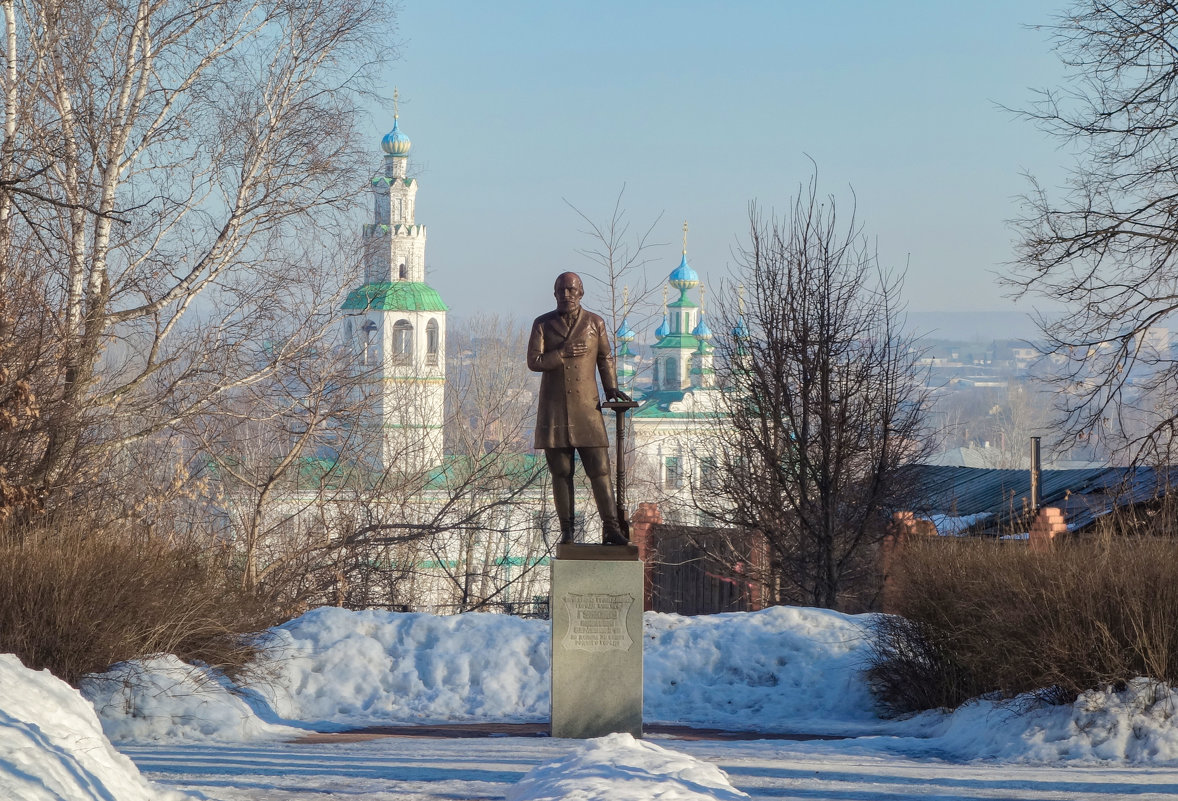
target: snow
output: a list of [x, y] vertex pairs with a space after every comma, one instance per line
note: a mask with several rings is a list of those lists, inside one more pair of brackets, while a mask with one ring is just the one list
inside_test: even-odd
[[186, 664], [172, 654], [118, 664], [106, 673], [83, 680], [80, 688], [83, 696], [97, 709], [107, 736], [116, 741], [152, 741], [248, 740], [290, 738], [305, 733], [304, 729], [265, 721], [266, 706], [256, 702], [256, 694], [235, 686], [223, 673], [200, 666]]
[[256, 686], [260, 694], [283, 718], [358, 726], [395, 723], [489, 720], [546, 720], [550, 711], [548, 622], [493, 614], [469, 614], [449, 616], [373, 611], [353, 612], [325, 606], [273, 630], [266, 657], [259, 669], [272, 677]]
[[956, 516], [940, 514], [934, 514], [929, 516], [935, 527], [938, 534], [944, 536], [958, 536], [962, 534], [973, 525], [992, 516], [988, 511], [969, 515]]
[[746, 730], [840, 733], [865, 728], [862, 724], [880, 725], [873, 700], [861, 674], [866, 658], [871, 615], [851, 616], [828, 610], [793, 607], [775, 607], [757, 612], [690, 617], [651, 613], [645, 615], [646, 641], [644, 655], [644, 719], [649, 722], [689, 724], [704, 727]]
[[1004, 704], [979, 699], [958, 709], [944, 722], [932, 743], [957, 759], [995, 759], [1042, 764], [1104, 760], [1132, 764], [1178, 764], [1178, 692], [1145, 678], [1137, 678], [1122, 690], [1108, 689], [1087, 691], [1071, 705], [1046, 705], [1026, 696]]
[[749, 798], [730, 784], [726, 775], [716, 766], [688, 755], [635, 739], [630, 734], [614, 734], [588, 741], [572, 750], [566, 757], [534, 769], [507, 792], [505, 801], [648, 801], [653, 798], [669, 801], [732, 801]]
[[[825, 610], [779, 607], [760, 612], [694, 617], [648, 614], [645, 619], [645, 717], [648, 722], [734, 730], [854, 735], [847, 739], [819, 741], [690, 742], [663, 736], [637, 741], [621, 734], [587, 742], [501, 736], [477, 740], [399, 739], [311, 744], [292, 741], [309, 729], [444, 722], [534, 722], [548, 719], [549, 645], [547, 623], [491, 614], [448, 616], [318, 609], [273, 630], [249, 690], [209, 669], [162, 656], [121, 665], [84, 683], [84, 695], [100, 710], [103, 728], [150, 778], [214, 801], [320, 798], [333, 792], [368, 799], [450, 799], [744, 798], [852, 797], [865, 800], [926, 796], [945, 798], [1163, 798], [1178, 792], [1178, 693], [1141, 678], [1120, 689], [1093, 690], [1071, 705], [1047, 706], [1025, 697], [1007, 705], [979, 699], [952, 713], [926, 713], [900, 722], [878, 719], [862, 675], [873, 616], [849, 616]], [[28, 671], [12, 656], [0, 656], [0, 799], [125, 801], [180, 797], [150, 786], [104, 737], [93, 710], [77, 692], [43, 672]]]
[[[491, 614], [443, 616], [320, 608], [276, 629], [262, 670], [272, 677], [256, 689], [281, 717], [303, 721], [354, 726], [454, 721], [543, 721], [549, 716], [549, 623]], [[858, 675], [865, 656], [867, 616], [854, 617], [827, 610], [777, 607], [758, 612], [694, 617], [653, 613], [645, 614], [645, 717], [647, 721], [736, 728], [825, 726], [843, 731], [860, 723], [878, 723], [869, 691]]]
[[184, 798], [180, 793], [151, 787], [130, 759], [115, 750], [104, 736], [94, 709], [72, 688], [46, 671], [34, 671], [27, 668], [13, 655], [3, 653], [0, 657], [0, 798], [11, 801], [147, 801]]

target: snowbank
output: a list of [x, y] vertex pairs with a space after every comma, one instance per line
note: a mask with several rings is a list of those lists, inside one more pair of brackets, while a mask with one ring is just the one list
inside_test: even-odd
[[12, 654], [1, 654], [0, 659], [0, 797], [8, 801], [143, 801], [183, 800], [189, 796], [149, 785], [129, 759], [116, 751], [104, 736], [94, 710], [74, 689], [45, 671], [30, 671]]
[[237, 688], [221, 672], [187, 664], [171, 655], [118, 664], [106, 673], [85, 679], [80, 686], [83, 696], [92, 703], [100, 715], [105, 733], [112, 740], [123, 742], [216, 740], [252, 740], [289, 738], [304, 733], [301, 729], [264, 721], [267, 711], [262, 704], [250, 704], [251, 693]]
[[771, 731], [804, 731], [812, 729], [825, 733], [848, 730], [847, 724], [879, 723], [874, 702], [862, 676], [871, 616], [851, 616], [828, 610], [793, 607], [775, 607], [761, 611], [692, 617], [646, 613], [644, 716], [648, 722], [693, 724], [698, 726]]
[[1051, 706], [1037, 703], [1029, 697], [1016, 699], [1011, 705], [981, 700], [969, 703], [947, 716], [936, 736], [927, 742], [940, 751], [962, 759], [986, 758], [1037, 763], [1104, 760], [1148, 764], [1178, 762], [1178, 691], [1139, 677], [1120, 692], [1111, 689], [1086, 692], [1071, 705]]
[[494, 614], [469, 614], [446, 616], [368, 611], [354, 612], [324, 606], [276, 628], [260, 669], [273, 677], [256, 688], [282, 718], [352, 725], [483, 720], [516, 721], [545, 720], [549, 713], [549, 638], [547, 622]]
[[682, 753], [665, 749], [651, 743], [635, 740], [630, 734], [615, 734], [585, 742], [563, 759], [533, 769], [506, 793], [506, 801], [647, 801], [656, 797], [662, 801], [735, 801], [750, 797], [732, 786], [723, 772], [716, 766]]

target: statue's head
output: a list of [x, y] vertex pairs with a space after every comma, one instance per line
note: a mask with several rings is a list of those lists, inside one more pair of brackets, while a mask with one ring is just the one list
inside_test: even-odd
[[580, 301], [584, 294], [583, 284], [579, 276], [572, 272], [566, 272], [557, 277], [554, 288], [554, 293], [557, 303], [557, 310], [563, 314], [573, 313], [580, 308]]

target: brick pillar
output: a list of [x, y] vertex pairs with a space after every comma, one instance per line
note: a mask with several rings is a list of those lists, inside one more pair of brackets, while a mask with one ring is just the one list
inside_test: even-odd
[[1028, 549], [1032, 552], [1042, 553], [1049, 551], [1056, 537], [1067, 533], [1066, 518], [1062, 509], [1055, 507], [1045, 507], [1040, 509], [1031, 526], [1028, 537]]
[[657, 547], [652, 530], [652, 526], [663, 523], [660, 507], [654, 503], [640, 503], [632, 517], [630, 529], [631, 543], [639, 548], [639, 557], [644, 563], [644, 610], [649, 611], [653, 609], [653, 572]]
[[901, 511], [894, 513], [881, 544], [881, 561], [883, 577], [881, 596], [882, 611], [886, 613], [895, 613], [902, 590], [895, 576], [896, 568], [901, 557], [905, 541], [914, 536], [936, 535], [936, 527], [929, 520], [918, 520], [912, 511]]

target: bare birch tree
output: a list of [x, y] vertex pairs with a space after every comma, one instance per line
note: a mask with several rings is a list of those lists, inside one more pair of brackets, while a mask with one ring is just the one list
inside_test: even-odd
[[286, 2], [282, 0], [212, 0], [198, 4], [172, 0], [0, 0], [4, 18], [3, 131], [0, 149], [0, 284], [33, 283], [52, 332], [51, 388], [41, 399], [41, 440], [28, 479], [50, 497], [83, 493], [90, 477], [81, 468], [122, 446], [157, 435], [213, 404], [219, 397], [273, 375], [283, 355], [260, 361], [249, 348], [265, 340], [300, 289], [316, 247], [345, 235], [337, 222], [362, 189], [368, 148], [358, 140], [359, 101], [369, 90], [373, 68], [388, 56], [391, 12], [380, 0]]

